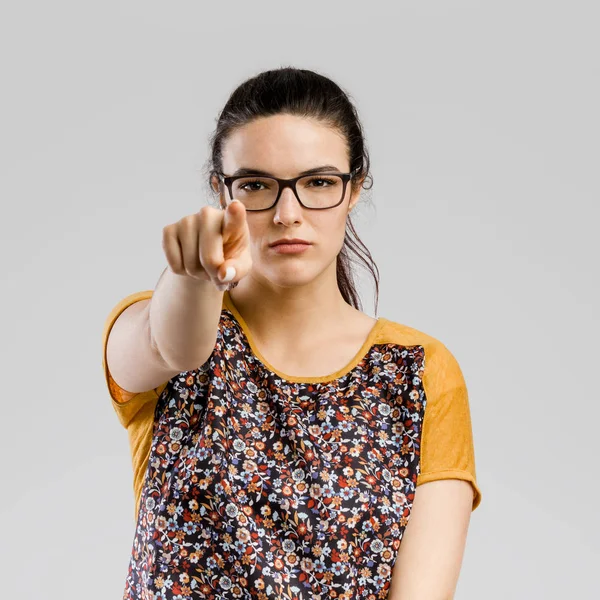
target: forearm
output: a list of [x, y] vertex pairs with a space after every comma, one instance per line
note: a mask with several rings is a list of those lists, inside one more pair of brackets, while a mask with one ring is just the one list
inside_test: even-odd
[[219, 291], [211, 281], [196, 280], [186, 276], [177, 275], [168, 267], [162, 274], [158, 281], [149, 305], [147, 315], [153, 347], [167, 364], [182, 371], [196, 368], [205, 362], [214, 348], [222, 305], [223, 292]]

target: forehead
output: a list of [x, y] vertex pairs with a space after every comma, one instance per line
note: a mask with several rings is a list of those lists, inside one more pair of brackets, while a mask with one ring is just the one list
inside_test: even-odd
[[285, 177], [292, 176], [301, 171], [326, 164], [337, 166], [342, 171], [347, 171], [349, 166], [347, 146], [345, 140], [340, 132], [318, 121], [292, 115], [275, 115], [255, 120], [235, 130], [226, 140], [223, 149], [223, 171], [229, 173], [240, 167], [256, 168]]

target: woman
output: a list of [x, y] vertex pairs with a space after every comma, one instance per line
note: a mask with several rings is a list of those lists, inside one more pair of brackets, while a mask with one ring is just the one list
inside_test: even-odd
[[281, 68], [259, 74], [237, 87], [222, 111], [212, 143], [209, 179], [220, 208], [209, 206], [163, 229], [163, 246], [168, 264], [154, 291], [137, 292], [123, 299], [110, 313], [104, 331], [104, 370], [115, 410], [131, 441], [136, 501], [136, 527], [124, 598], [241, 598], [432, 599], [452, 597], [459, 574], [471, 511], [479, 505], [467, 389], [456, 359], [440, 341], [409, 326], [362, 313], [350, 268], [350, 252], [376, 272], [368, 251], [356, 237], [350, 218], [369, 170], [369, 161], [356, 111], [346, 94], [330, 79], [308, 70]]

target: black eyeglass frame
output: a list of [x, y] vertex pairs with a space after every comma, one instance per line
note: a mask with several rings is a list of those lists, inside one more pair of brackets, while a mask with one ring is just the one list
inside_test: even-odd
[[[337, 172], [306, 174], [290, 179], [284, 179], [266, 175], [249, 173], [237, 176], [227, 176], [220, 172], [215, 172], [221, 183], [224, 183], [229, 192], [230, 200], [233, 200], [233, 195], [232, 186], [234, 181], [238, 179], [257, 177], [275, 180], [278, 184], [279, 188], [277, 196], [272, 205], [268, 207], [259, 209], [252, 209], [246, 208], [246, 211], [257, 212], [269, 210], [275, 206], [279, 200], [282, 192], [286, 187], [290, 187], [293, 191], [295, 196], [302, 207], [308, 210], [326, 210], [340, 205], [344, 200], [348, 183], [359, 169], [358, 168], [348, 173], [341, 173]], [[321, 176], [336, 176], [341, 178], [343, 183], [343, 188], [340, 200], [334, 205], [322, 208], [314, 207], [309, 207], [303, 204], [299, 197], [296, 187], [296, 183], [301, 179], [308, 177], [318, 177]]]

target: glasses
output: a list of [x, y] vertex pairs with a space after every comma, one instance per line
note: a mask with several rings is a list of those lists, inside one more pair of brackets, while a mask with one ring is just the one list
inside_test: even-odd
[[347, 173], [322, 173], [302, 176], [290, 179], [284, 179], [267, 176], [249, 174], [241, 176], [227, 176], [222, 173], [216, 173], [219, 179], [228, 188], [230, 199], [238, 199], [243, 203], [248, 211], [260, 211], [267, 210], [275, 206], [279, 199], [283, 189], [287, 187], [291, 188], [302, 207], [313, 210], [322, 210], [332, 208], [342, 203], [345, 195], [347, 184], [353, 177], [357, 170]]

